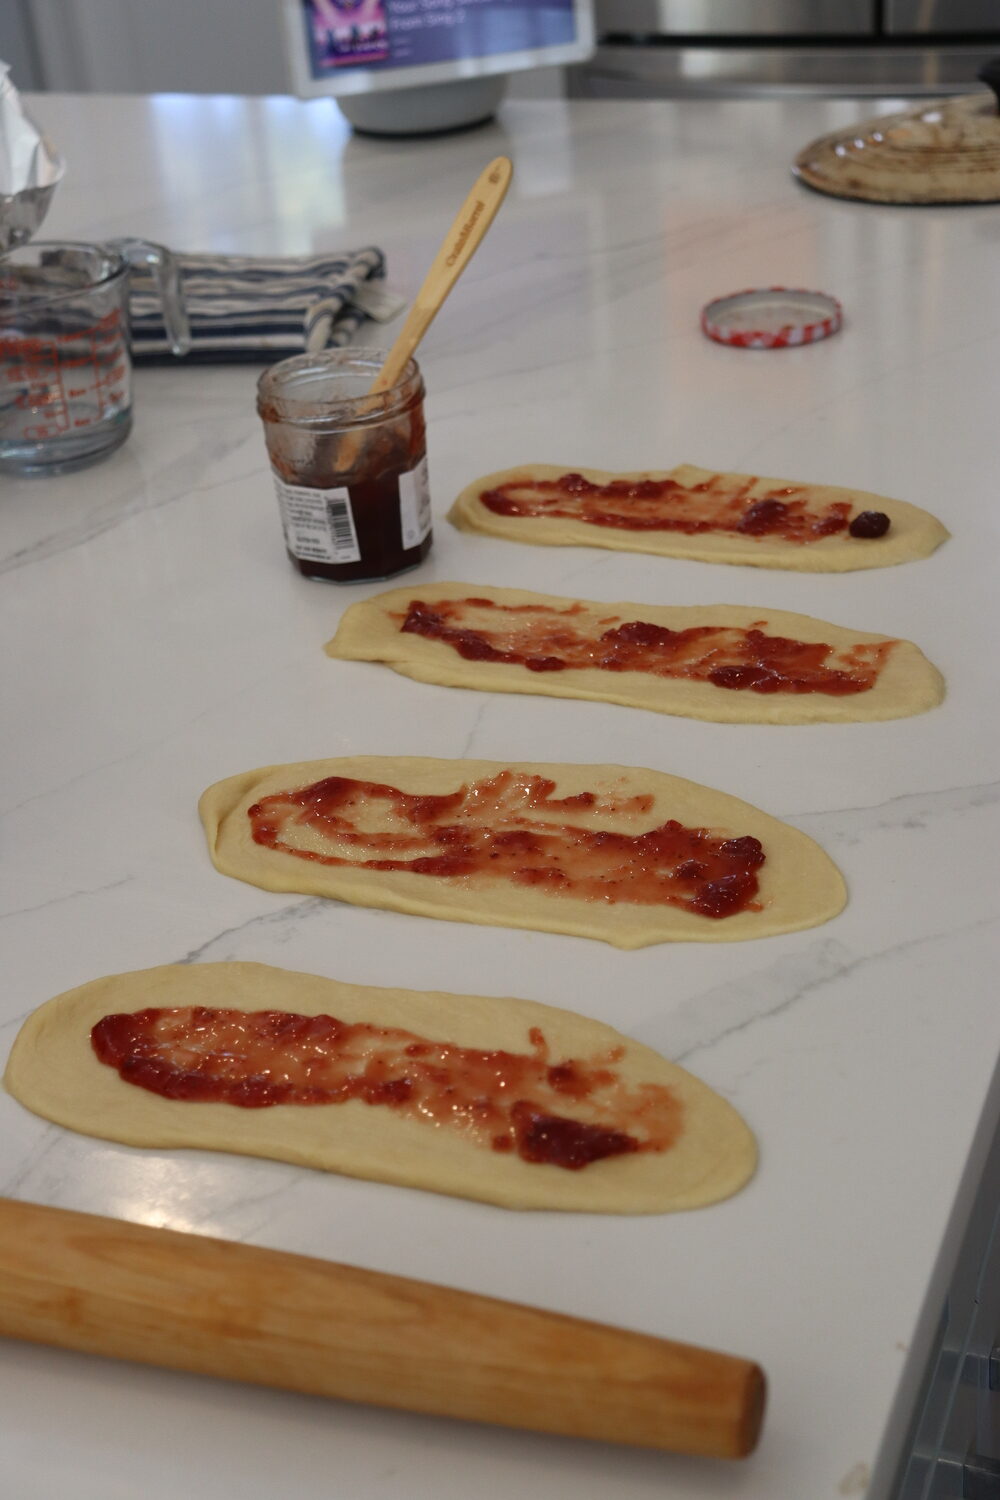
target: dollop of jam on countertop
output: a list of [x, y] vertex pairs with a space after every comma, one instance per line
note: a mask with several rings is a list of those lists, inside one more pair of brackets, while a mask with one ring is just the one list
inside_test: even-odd
[[273, 1010], [253, 1011], [195, 1006], [144, 1010], [105, 1016], [91, 1030], [92, 1047], [100, 1061], [117, 1070], [122, 1080], [172, 1100], [225, 1103], [249, 1109], [281, 1105], [334, 1105], [356, 1100], [470, 1136], [476, 1143], [499, 1152], [514, 1152], [523, 1160], [577, 1171], [602, 1158], [669, 1149], [683, 1129], [682, 1105], [670, 1088], [656, 1084], [626, 1085], [615, 1068], [625, 1050], [619, 1046], [596, 1058], [551, 1060], [543, 1031], [535, 1026], [527, 1033], [531, 1051], [477, 1050], [430, 1039], [404, 1029]]
[[788, 485], [751, 501], [750, 493], [757, 481], [753, 476], [715, 475], [688, 488], [671, 478], [638, 480], [618, 479], [598, 485], [578, 473], [567, 473], [555, 479], [514, 478], [479, 495], [480, 502], [497, 515], [572, 519], [601, 527], [637, 531], [674, 531], [692, 535], [711, 532], [725, 532], [755, 537], [774, 536], [803, 545], [846, 531], [855, 538], [876, 538], [889, 530], [889, 519], [882, 512], [864, 512], [865, 517], [880, 517], [879, 523], [867, 522], [860, 531], [851, 524], [851, 503], [840, 501], [822, 503], [822, 486]]
[[849, 695], [871, 690], [894, 642], [859, 644], [836, 651], [825, 643], [809, 643], [765, 633], [766, 620], [757, 621], [749, 628], [710, 625], [674, 630], [639, 620], [624, 621], [614, 615], [598, 618], [578, 603], [563, 609], [541, 605], [501, 605], [487, 598], [473, 597], [427, 603], [414, 598], [400, 624], [400, 631], [442, 641], [467, 660], [519, 664], [538, 674], [574, 668], [595, 668], [611, 672], [640, 671], [660, 677], [696, 679], [726, 689], [770, 693]]
[[588, 791], [556, 799], [555, 782], [543, 776], [506, 770], [443, 795], [408, 793], [394, 786], [338, 776], [266, 796], [247, 809], [253, 840], [259, 845], [332, 866], [351, 866], [476, 882], [505, 882], [594, 901], [678, 906], [707, 917], [722, 918], [757, 907], [758, 871], [766, 857], [760, 841], [750, 836], [723, 837], [670, 820], [642, 831], [621, 830], [646, 820], [654, 802], [650, 794], [617, 797]]

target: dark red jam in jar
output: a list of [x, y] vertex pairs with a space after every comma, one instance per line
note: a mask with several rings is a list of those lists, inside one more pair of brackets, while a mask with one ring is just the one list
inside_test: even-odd
[[263, 373], [258, 383], [258, 411], [263, 422], [288, 555], [303, 576], [339, 582], [382, 580], [418, 566], [429, 553], [432, 541], [423, 404], [424, 386], [416, 361], [410, 360], [392, 390], [368, 394], [386, 356], [379, 350], [348, 348], [303, 355], [282, 361]]

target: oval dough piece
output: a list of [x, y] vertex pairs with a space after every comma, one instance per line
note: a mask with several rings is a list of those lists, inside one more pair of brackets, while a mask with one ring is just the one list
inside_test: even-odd
[[[534, 1002], [359, 986], [253, 963], [173, 965], [101, 978], [52, 999], [28, 1017], [13, 1046], [4, 1080], [7, 1090], [32, 1112], [78, 1132], [134, 1146], [158, 1149], [192, 1148], [241, 1153], [518, 1208], [639, 1214], [697, 1207], [728, 1197], [750, 1180], [757, 1162], [754, 1137], [735, 1110], [699, 1080], [652, 1051], [594, 1020]], [[625, 1054], [615, 1065], [625, 1083], [657, 1083], [671, 1089], [682, 1103], [685, 1128], [669, 1150], [605, 1158], [576, 1172], [484, 1148], [465, 1136], [355, 1099], [343, 1104], [257, 1108], [169, 1099], [128, 1083], [94, 1055], [89, 1031], [105, 1015], [147, 1008], [192, 1005], [250, 1010], [275, 1009], [399, 1027], [466, 1047], [526, 1051], [530, 1027], [541, 1027], [554, 1058], [585, 1057], [623, 1045]]]
[[[864, 491], [798, 481], [717, 472], [685, 464], [668, 471], [638, 471], [622, 473], [539, 464], [529, 464], [483, 476], [462, 490], [447, 516], [457, 528], [511, 540], [542, 545], [590, 546], [705, 561], [800, 571], [842, 572], [894, 565], [929, 556], [950, 534], [933, 515], [912, 505]], [[627, 531], [570, 518], [504, 516], [491, 511], [478, 499], [482, 492], [510, 482], [555, 479], [572, 471], [601, 486], [613, 480], [637, 481], [671, 479], [688, 488], [715, 478], [747, 486], [747, 503], [802, 486], [818, 504], [849, 502], [855, 511], [878, 510], [890, 515], [891, 527], [883, 538], [863, 540], [835, 534], [804, 545], [780, 538], [717, 532], [690, 535], [673, 531]]]
[[[663, 941], [729, 941], [768, 936], [816, 926], [834, 917], [846, 904], [845, 882], [833, 862], [813, 840], [746, 803], [695, 783], [650, 770], [617, 766], [499, 762], [398, 757], [349, 757], [256, 769], [216, 783], [203, 794], [199, 806], [213, 863], [222, 872], [268, 890], [325, 896], [360, 905], [471, 923], [548, 931], [599, 939], [630, 950]], [[608, 904], [513, 883], [324, 864], [254, 842], [247, 812], [262, 797], [307, 786], [334, 775], [390, 785], [409, 793], [441, 795], [505, 770], [553, 779], [560, 799], [588, 791], [616, 798], [647, 794], [653, 798], [650, 811], [621, 820], [589, 809], [565, 815], [566, 821], [590, 829], [614, 829], [640, 835], [673, 818], [689, 827], [704, 828], [723, 838], [749, 835], [761, 840], [767, 860], [758, 872], [762, 909], [714, 919], [673, 905]]]
[[400, 630], [401, 621], [416, 598], [430, 605], [440, 601], [476, 597], [519, 609], [535, 605], [560, 611], [582, 603], [586, 612], [569, 623], [599, 621], [598, 631], [611, 615], [619, 622], [639, 620], [675, 630], [710, 625], [762, 628], [769, 634], [840, 648], [891, 641], [891, 637], [863, 633], [797, 614], [754, 607], [726, 605], [688, 607], [584, 601], [514, 589], [448, 582], [397, 588], [350, 606], [325, 651], [335, 658], [384, 662], [401, 674], [422, 681], [456, 687], [595, 700], [710, 721], [796, 724], [886, 720], [921, 713], [941, 703], [945, 686], [940, 673], [910, 641], [896, 640], [871, 689], [842, 697], [821, 693], [762, 693], [721, 688], [708, 681], [656, 676], [647, 672], [575, 668], [539, 673], [517, 663], [465, 659], [447, 642]]

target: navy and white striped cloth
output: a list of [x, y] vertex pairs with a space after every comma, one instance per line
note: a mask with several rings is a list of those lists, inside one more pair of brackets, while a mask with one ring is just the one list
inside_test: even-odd
[[[385, 259], [380, 249], [369, 247], [353, 252], [319, 254], [311, 257], [260, 257], [176, 253], [191, 332], [191, 350], [183, 359], [220, 362], [281, 358], [307, 350], [347, 345], [367, 315], [363, 287], [385, 276]], [[159, 301], [151, 275], [145, 267], [135, 266], [130, 282], [130, 314], [133, 360], [173, 359], [166, 336]]]

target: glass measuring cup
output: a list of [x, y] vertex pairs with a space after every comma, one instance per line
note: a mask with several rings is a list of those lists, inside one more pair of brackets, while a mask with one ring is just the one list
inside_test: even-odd
[[131, 364], [128, 341], [128, 281], [131, 261], [141, 261], [151, 267], [162, 303], [165, 324], [174, 354], [185, 353], [190, 341], [176, 264], [167, 250], [139, 239], [120, 239], [104, 245], [34, 241], [0, 258], [0, 470], [23, 475], [53, 474], [81, 467], [109, 454], [124, 442], [132, 426]]

